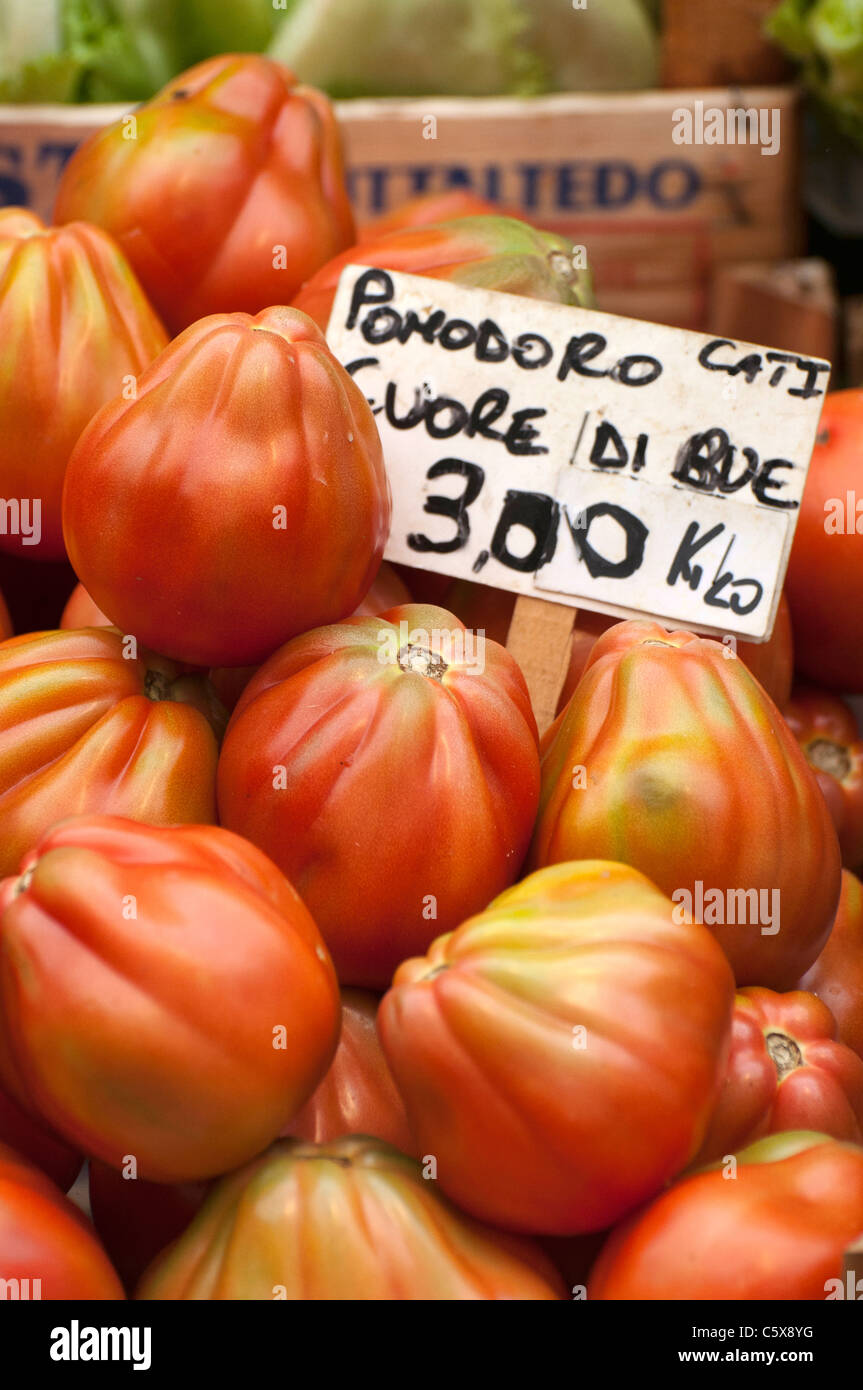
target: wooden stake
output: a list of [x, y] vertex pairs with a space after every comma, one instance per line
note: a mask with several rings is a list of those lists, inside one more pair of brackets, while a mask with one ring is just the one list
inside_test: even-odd
[[577, 612], [574, 607], [520, 595], [516, 601], [507, 639], [507, 648], [524, 673], [540, 735], [544, 733], [555, 718], [557, 705], [569, 664], [571, 638]]

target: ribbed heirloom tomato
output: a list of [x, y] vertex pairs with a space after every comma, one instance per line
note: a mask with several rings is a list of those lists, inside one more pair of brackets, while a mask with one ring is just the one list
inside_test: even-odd
[[843, 869], [840, 899], [835, 920], [826, 944], [815, 962], [801, 979], [798, 988], [811, 991], [824, 1001], [837, 1021], [841, 1039], [863, 1059], [863, 882], [849, 871]]
[[494, 642], [476, 645], [451, 613], [427, 605], [404, 605], [377, 617], [355, 618], [299, 636], [273, 655], [247, 686], [232, 716], [219, 761], [218, 794], [221, 821], [265, 850], [286, 873], [311, 910], [331, 950], [341, 984], [384, 989], [396, 965], [484, 904], [517, 876], [528, 844], [538, 799], [539, 763], [536, 727], [524, 678], [513, 658]]
[[[0, 1280], [5, 1281], [5, 1297], [48, 1300], [121, 1300], [124, 1296], [120, 1282], [88, 1221], [39, 1170], [0, 1143]], [[16, 1295], [9, 1291], [17, 1286]]]
[[414, 1146], [404, 1107], [378, 1040], [376, 1021], [379, 997], [367, 991], [344, 989], [342, 993], [342, 1020], [339, 1044], [330, 1068], [312, 1096], [284, 1130], [285, 1135], [317, 1143], [326, 1143], [348, 1135], [367, 1135], [383, 1140], [403, 1152], [412, 1153]]
[[262, 56], [229, 54], [203, 62], [179, 75], [150, 101], [83, 141], [64, 170], [54, 212], [59, 223], [84, 217], [111, 232], [125, 252], [173, 334], [203, 316], [222, 311], [258, 312], [271, 305], [285, 304], [318, 267], [353, 241], [354, 224], [344, 181], [339, 135], [332, 107], [320, 91], [299, 84], [287, 68]]
[[563, 1235], [602, 1230], [656, 1192], [688, 1163], [702, 1142], [728, 1050], [734, 990], [731, 971], [718, 945], [703, 926], [673, 921], [673, 904], [640, 873], [620, 864], [588, 861], [558, 865], [527, 877], [454, 932], [436, 939], [425, 958], [405, 961], [380, 1005], [378, 1022], [383, 1048], [406, 1106], [419, 1153], [436, 1155], [439, 1187], [468, 1212], [501, 1226], [530, 1233]]
[[801, 746], [825, 798], [838, 835], [844, 865], [853, 871], [863, 866], [863, 743], [855, 714], [849, 705], [838, 696], [819, 689], [802, 687], [795, 690], [784, 713], [787, 721]]
[[825, 398], [818, 435], [806, 481], [786, 579], [793, 624], [797, 669], [810, 680], [847, 693], [863, 692], [863, 488], [861, 484], [861, 457], [863, 453], [863, 388], [832, 393]]
[[484, 288], [555, 303], [589, 305], [593, 299], [589, 274], [574, 265], [572, 243], [563, 237], [538, 230], [518, 219], [488, 215], [459, 218], [430, 225], [411, 226], [380, 235], [367, 234], [357, 246], [350, 247], [321, 267], [292, 301], [326, 331], [342, 271], [349, 265], [358, 264]]
[[218, 748], [206, 688], [200, 679], [182, 675], [174, 664], [132, 645], [113, 628], [33, 633], [0, 643], [0, 874], [10, 874], [44, 831], [57, 820], [76, 813], [101, 812], [128, 816], [157, 824], [215, 821], [215, 776]]
[[592, 1300], [816, 1300], [843, 1298], [843, 1254], [863, 1232], [863, 1148], [810, 1133], [788, 1132], [760, 1140], [736, 1155], [736, 1175], [731, 1179], [727, 1165], [719, 1164], [686, 1176], [612, 1233], [591, 1273], [587, 1297]]
[[335, 1051], [339, 1027], [339, 998], [332, 965], [313, 920], [288, 882], [265, 856], [243, 840], [217, 827], [155, 828], [115, 817], [75, 817], [52, 829], [23, 861], [21, 876], [0, 883], [0, 1078], [17, 1099], [29, 1097], [51, 1124], [86, 1152], [118, 1168], [134, 1157], [137, 1176], [169, 1182], [209, 1177], [246, 1161], [274, 1138], [315, 1089]]
[[560, 1278], [536, 1245], [484, 1227], [450, 1205], [437, 1191], [437, 1184], [423, 1177], [420, 1164], [378, 1141], [357, 1136], [322, 1146], [283, 1140], [242, 1169], [224, 1178], [214, 1189], [187, 1231], [151, 1265], [136, 1294], [143, 1300], [434, 1300], [548, 1300], [566, 1297]]
[[826, 941], [838, 901], [841, 865], [836, 833], [814, 776], [786, 722], [742, 662], [720, 643], [642, 621], [619, 622], [596, 641], [574, 696], [545, 738], [540, 809], [530, 859], [534, 867], [591, 856], [612, 858], [637, 867], [673, 898], [681, 913], [691, 912], [713, 931], [731, 961], [739, 985], [755, 984], [780, 990], [792, 988]]
[[0, 533], [0, 548], [44, 560], [64, 556], [60, 499], [66, 465], [79, 435], [97, 409], [125, 389], [167, 344], [167, 336], [120, 249], [104, 231], [83, 222], [48, 229], [34, 213], [18, 208], [0, 209], [0, 458], [0, 497], [16, 500], [22, 509], [14, 527], [6, 525]]
[[863, 1060], [848, 1046], [837, 1040], [837, 1023], [827, 1006], [813, 994], [797, 991], [781, 994], [754, 986], [740, 991], [735, 1002], [731, 1049], [720, 1096], [698, 1158], [704, 1162], [729, 1154], [766, 1135], [791, 1130], [815, 1130], [839, 1139], [863, 1143]]
[[369, 405], [309, 319], [293, 309], [275, 307], [253, 317], [240, 313], [207, 317], [179, 336], [139, 379], [135, 399], [115, 401], [98, 413], [80, 439], [68, 467], [64, 492], [64, 529], [72, 565], [94, 602], [115, 623], [158, 651], [195, 665], [242, 666], [261, 661], [288, 637], [351, 613], [368, 590], [378, 570], [390, 523], [390, 498], [379, 436]]

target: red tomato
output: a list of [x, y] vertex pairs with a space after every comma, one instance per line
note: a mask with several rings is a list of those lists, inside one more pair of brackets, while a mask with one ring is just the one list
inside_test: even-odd
[[441, 193], [420, 195], [403, 203], [393, 211], [377, 218], [359, 228], [358, 241], [364, 242], [405, 229], [457, 219], [482, 215], [501, 215], [503, 210], [499, 206], [469, 191], [456, 189]]
[[21, 877], [0, 883], [0, 1076], [16, 1097], [28, 1093], [49, 1122], [89, 1154], [121, 1169], [133, 1156], [138, 1176], [168, 1182], [202, 1179], [244, 1162], [274, 1138], [316, 1088], [336, 1049], [340, 1007], [334, 971], [314, 923], [291, 886], [265, 857], [238, 837], [215, 827], [154, 828], [114, 817], [75, 817], [52, 829], [23, 863]]
[[57, 1186], [66, 1191], [72, 1186], [83, 1164], [83, 1154], [72, 1149], [34, 1115], [20, 1105], [9, 1095], [0, 1088], [0, 1143], [14, 1150], [49, 1176]]
[[112, 626], [111, 622], [95, 603], [82, 584], [79, 583], [72, 592], [62, 612], [59, 627], [64, 630], [73, 630], [85, 627], [95, 627]]
[[799, 989], [811, 991], [824, 1001], [837, 1021], [840, 1039], [863, 1058], [863, 883], [849, 871], [843, 870], [841, 895], [835, 920], [826, 944], [817, 959], [799, 982]]
[[743, 664], [721, 643], [633, 620], [617, 624], [596, 641], [578, 689], [545, 739], [540, 809], [530, 863], [535, 866], [588, 857], [612, 858], [639, 868], [675, 901], [681, 914], [689, 911], [711, 928], [731, 961], [739, 985], [758, 984], [781, 990], [792, 988], [826, 941], [838, 902], [841, 864], [836, 833], [815, 779], [785, 721]]
[[[11, 1281], [17, 1281], [19, 1298], [50, 1300], [122, 1300], [124, 1296], [120, 1282], [90, 1225], [82, 1215], [38, 1169], [27, 1163], [15, 1153], [0, 1143], [0, 1276], [7, 1284], [6, 1297], [16, 1297], [7, 1290]], [[19, 1281], [29, 1281], [24, 1292]]]
[[396, 965], [479, 908], [517, 876], [530, 837], [538, 796], [537, 733], [524, 678], [512, 657], [493, 642], [472, 650], [462, 625], [443, 609], [408, 604], [375, 618], [356, 618], [300, 636], [276, 653], [247, 687], [232, 717], [219, 761], [218, 792], [221, 822], [251, 839], [275, 859], [306, 901], [332, 951], [341, 984], [385, 988]]
[[863, 454], [863, 389], [834, 392], [825, 398], [818, 435], [800, 509], [785, 586], [791, 608], [795, 645], [795, 664], [800, 673], [816, 683], [849, 693], [863, 692], [863, 489], [861, 485], [861, 458]]
[[364, 396], [329, 351], [321, 334], [307, 318], [291, 309], [273, 307], [253, 319], [243, 314], [212, 316], [184, 332], [140, 378], [135, 400], [119, 400], [99, 413], [81, 437], [68, 469], [64, 497], [64, 527], [71, 560], [94, 602], [123, 629], [159, 651], [196, 665], [241, 666], [261, 661], [290, 636], [349, 614], [368, 590], [379, 566], [390, 522], [389, 490], [376, 424]]
[[[344, 181], [339, 135], [331, 104], [318, 90], [299, 85], [287, 68], [262, 56], [229, 54], [203, 62], [183, 73], [133, 113], [96, 132], [79, 147], [66, 166], [59, 189], [54, 215], [60, 223], [83, 217], [110, 231], [125, 251], [147, 291], [174, 335], [204, 315], [232, 311], [259, 312], [269, 306], [289, 303], [296, 290], [318, 267], [354, 240], [354, 225]], [[129, 122], [134, 120], [134, 138], [129, 137]]]
[[704, 1162], [723, 1157], [766, 1135], [791, 1130], [814, 1130], [838, 1139], [863, 1143], [863, 1060], [850, 1048], [837, 1040], [837, 1024], [828, 1007], [812, 994], [798, 991], [781, 994], [755, 987], [742, 990], [736, 998], [731, 1051], [720, 1096], [698, 1158]]
[[403, 1103], [379, 1044], [376, 1027], [379, 996], [363, 991], [347, 989], [342, 992], [342, 1021], [339, 1045], [329, 1070], [308, 1102], [294, 1117], [283, 1133], [309, 1142], [327, 1143], [348, 1135], [366, 1135], [375, 1137], [406, 1153], [413, 1153], [414, 1147]]
[[0, 644], [0, 874], [14, 873], [21, 858], [52, 823], [69, 814], [94, 811], [126, 815], [158, 824], [215, 821], [215, 773], [218, 751], [214, 729], [192, 701], [196, 698], [196, 682], [180, 676], [175, 666], [144, 650], [127, 659], [128, 643], [115, 629], [86, 629], [72, 632], [57, 631], [17, 637]]
[[205, 1198], [209, 1185], [203, 1182], [179, 1184], [158, 1183], [124, 1177], [122, 1173], [92, 1158], [89, 1162], [89, 1195], [93, 1224], [128, 1292], [132, 1293], [146, 1267], [169, 1244], [186, 1230]]
[[859, 869], [863, 863], [863, 743], [854, 712], [840, 697], [818, 689], [800, 687], [795, 690], [785, 713], [788, 724], [801, 746], [824, 796], [838, 834], [843, 863], [849, 869]]
[[395, 271], [506, 292], [555, 303], [586, 304], [593, 302], [588, 274], [573, 267], [573, 244], [561, 236], [537, 230], [521, 220], [502, 216], [473, 216], [427, 225], [410, 225], [392, 233], [367, 237], [323, 265], [293, 298], [294, 306], [310, 315], [323, 330], [327, 329], [340, 277], [348, 264], [372, 265]]
[[337, 1301], [550, 1300], [566, 1296], [558, 1274], [534, 1244], [481, 1226], [437, 1195], [438, 1184], [425, 1178], [419, 1164], [376, 1140], [354, 1137], [320, 1146], [285, 1140], [215, 1186], [191, 1227], [147, 1271], [136, 1295], [143, 1300], [246, 1300]]
[[167, 337], [120, 249], [101, 229], [78, 221], [67, 227], [47, 228], [34, 213], [14, 208], [0, 210], [0, 341], [4, 346], [0, 374], [0, 497], [16, 500], [21, 509], [12, 526], [0, 530], [0, 548], [31, 558], [56, 559], [65, 555], [60, 514], [64, 469], [79, 435], [98, 408], [124, 390], [167, 344]]
[[621, 864], [585, 861], [557, 866], [526, 878], [457, 930], [436, 940], [425, 958], [404, 962], [380, 1006], [378, 1023], [383, 1049], [403, 1098], [419, 1153], [436, 1155], [441, 1189], [472, 1215], [511, 1229], [559, 1236], [602, 1230], [656, 1192], [688, 1163], [700, 1145], [718, 1090], [729, 1042], [734, 991], [730, 968], [709, 932], [697, 924], [674, 923], [672, 903], [641, 874]]
[[762, 1140], [736, 1155], [736, 1170], [721, 1164], [684, 1177], [611, 1235], [592, 1271], [587, 1294], [590, 1300], [819, 1300], [841, 1297], [843, 1254], [863, 1229], [863, 1149], [813, 1133], [785, 1133]]

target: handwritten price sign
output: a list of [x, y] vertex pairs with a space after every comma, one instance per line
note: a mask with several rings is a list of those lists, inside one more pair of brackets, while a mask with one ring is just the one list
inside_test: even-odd
[[642, 615], [759, 642], [771, 634], [830, 368], [827, 362], [653, 324], [354, 265], [342, 275], [328, 331], [330, 346], [364, 391], [377, 417], [393, 491], [394, 517], [387, 559], [553, 601], [625, 616]]

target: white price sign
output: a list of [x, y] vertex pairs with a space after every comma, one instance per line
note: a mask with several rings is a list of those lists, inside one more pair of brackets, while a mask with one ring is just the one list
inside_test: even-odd
[[616, 316], [355, 265], [342, 274], [328, 330], [329, 345], [370, 400], [382, 438], [395, 505], [387, 559], [509, 590], [624, 617], [640, 615], [760, 642], [771, 634], [830, 368], [825, 361]]

